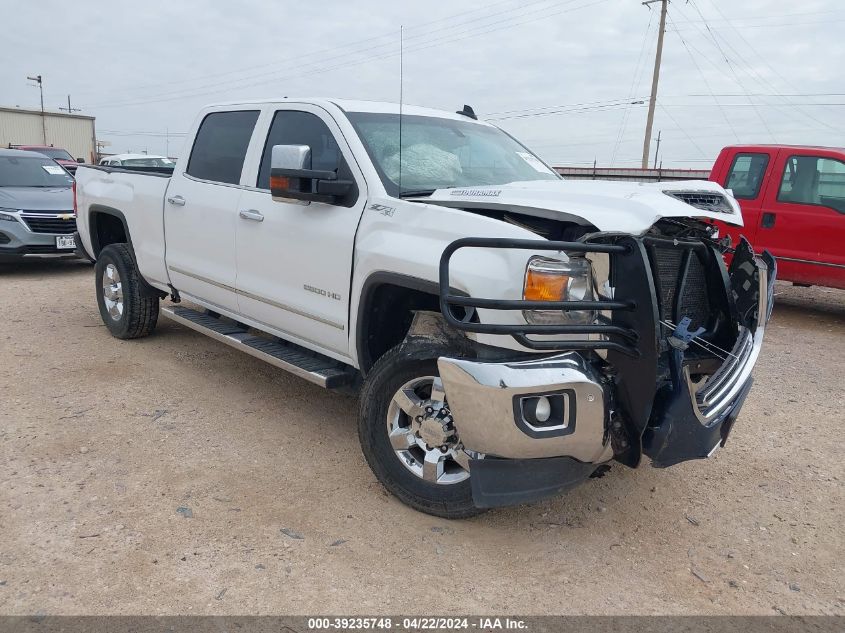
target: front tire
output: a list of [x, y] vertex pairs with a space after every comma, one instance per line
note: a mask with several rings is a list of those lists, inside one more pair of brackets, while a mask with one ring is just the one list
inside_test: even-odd
[[124, 243], [107, 245], [101, 252], [95, 263], [95, 282], [98, 305], [102, 320], [113, 336], [120, 339], [129, 339], [148, 336], [156, 327], [159, 311], [159, 298], [148, 287], [141, 277], [129, 246]]
[[364, 455], [371, 469], [385, 488], [406, 504], [424, 513], [451, 519], [471, 517], [484, 511], [473, 505], [469, 469], [469, 455], [465, 452], [455, 431], [448, 405], [440, 383], [436, 360], [431, 351], [399, 345], [378, 360], [366, 378], [361, 395], [359, 426], [359, 437]]

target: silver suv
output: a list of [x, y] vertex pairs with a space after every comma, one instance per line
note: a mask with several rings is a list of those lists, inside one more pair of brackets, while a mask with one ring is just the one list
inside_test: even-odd
[[76, 223], [73, 209], [72, 176], [63, 168], [46, 156], [29, 151], [0, 149], [0, 259], [5, 261], [31, 255], [73, 255], [76, 244], [73, 235], [76, 230]]

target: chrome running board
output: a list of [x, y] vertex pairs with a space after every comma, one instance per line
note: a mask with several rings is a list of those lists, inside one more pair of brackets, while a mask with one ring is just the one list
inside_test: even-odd
[[353, 381], [353, 375], [345, 370], [342, 363], [310, 351], [291, 343], [281, 343], [275, 340], [251, 334], [246, 327], [227, 319], [218, 317], [181, 306], [167, 306], [161, 308], [161, 314], [165, 317], [304, 379], [327, 389], [332, 389], [345, 386]]

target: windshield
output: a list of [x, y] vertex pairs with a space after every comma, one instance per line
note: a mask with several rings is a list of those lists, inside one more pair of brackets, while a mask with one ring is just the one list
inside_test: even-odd
[[428, 193], [440, 188], [507, 184], [511, 182], [541, 180], [558, 180], [559, 176], [526, 148], [498, 128], [471, 122], [434, 117], [406, 115], [402, 117], [402, 144], [401, 193], [399, 187], [399, 114], [349, 112], [348, 117], [354, 126], [375, 166], [388, 193], [395, 196], [410, 192]]
[[34, 151], [40, 153], [49, 157], [53, 159], [57, 159], [70, 161], [74, 161], [73, 157], [64, 149], [52, 148], [37, 148], [29, 151]]
[[148, 158], [125, 159], [120, 162], [124, 166], [147, 167], [175, 167], [175, 162], [167, 158], [147, 157]]
[[0, 156], [0, 186], [5, 187], [70, 187], [74, 180], [65, 170], [50, 159], [36, 156], [31, 157], [13, 156]]

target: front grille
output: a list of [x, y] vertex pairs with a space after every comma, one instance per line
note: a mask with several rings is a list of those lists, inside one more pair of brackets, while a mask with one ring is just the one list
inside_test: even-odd
[[67, 235], [76, 232], [76, 222], [74, 218], [64, 219], [55, 216], [39, 215], [25, 215], [21, 216], [24, 221], [33, 233], [58, 234]]
[[[707, 325], [710, 313], [710, 306], [704, 265], [695, 252], [672, 247], [656, 247], [652, 252], [652, 256], [660, 310], [660, 319], [677, 324], [685, 316], [690, 317], [692, 329]], [[684, 281], [682, 278], [685, 255], [689, 251], [689, 262]], [[683, 294], [678, 299], [678, 293], [683, 281]]]

